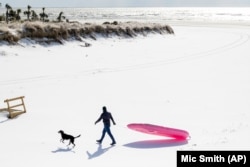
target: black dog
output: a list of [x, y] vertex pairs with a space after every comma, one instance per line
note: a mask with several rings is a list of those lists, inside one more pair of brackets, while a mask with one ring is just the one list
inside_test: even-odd
[[62, 138], [60, 141], [64, 143], [64, 140], [69, 140], [69, 142], [68, 147], [71, 143], [72, 144], [74, 145], [73, 148], [74, 146], [75, 148], [74, 139], [79, 137], [82, 135], [79, 135], [75, 137], [74, 137], [71, 135], [65, 134], [64, 131], [61, 130], [57, 132], [60, 133]]

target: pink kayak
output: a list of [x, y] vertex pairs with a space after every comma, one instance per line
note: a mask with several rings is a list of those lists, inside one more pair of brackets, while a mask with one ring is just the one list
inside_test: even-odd
[[128, 124], [127, 127], [133, 130], [140, 132], [154, 135], [167, 137], [174, 138], [178, 140], [185, 140], [189, 137], [189, 133], [187, 131], [179, 129], [172, 128], [166, 127], [155, 125], [150, 124], [136, 123], [130, 123], [132, 124]]

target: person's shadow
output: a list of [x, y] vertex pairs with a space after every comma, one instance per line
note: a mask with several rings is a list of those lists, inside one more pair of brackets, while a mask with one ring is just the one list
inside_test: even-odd
[[91, 152], [87, 151], [86, 152], [88, 156], [88, 159], [91, 159], [96, 158], [107, 152], [109, 149], [113, 147], [114, 146], [110, 146], [106, 148], [102, 148], [102, 146], [100, 143], [97, 149], [94, 153], [89, 153]]

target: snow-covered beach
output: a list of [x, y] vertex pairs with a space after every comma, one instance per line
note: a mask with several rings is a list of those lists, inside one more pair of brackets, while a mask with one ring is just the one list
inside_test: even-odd
[[[233, 21], [217, 20], [206, 22], [199, 20], [168, 21], [176, 34], [150, 34], [146, 36], [138, 36], [134, 38], [122, 38], [114, 37], [108, 38], [100, 37], [97, 41], [90, 38], [85, 39], [92, 47], [84, 47], [83, 42], [77, 41], [66, 41], [62, 44], [41, 45], [25, 39], [21, 40], [19, 45], [8, 45], [4, 44], [0, 46], [0, 108], [6, 108], [5, 99], [24, 95], [27, 112], [13, 119], [8, 119], [5, 112], [0, 112], [0, 157], [1, 165], [5, 167], [18, 166], [22, 167], [67, 166], [103, 166], [116, 167], [139, 166], [143, 167], [160, 166], [176, 166], [176, 150], [249, 150], [250, 110], [250, 37], [249, 22], [245, 20], [239, 23], [235, 17], [238, 13], [233, 12], [229, 17], [234, 17]], [[125, 126], [130, 123], [149, 123], [187, 130], [192, 138], [186, 143], [174, 143], [164, 138], [131, 131]], [[117, 125], [110, 127], [117, 141], [117, 146], [110, 147], [111, 140], [107, 136], [102, 145], [97, 145], [95, 141], [101, 136], [102, 124], [93, 125], [104, 105], [112, 112]], [[80, 138], [76, 139], [76, 147], [73, 149], [60, 142], [60, 136], [57, 132], [61, 129], [75, 136], [81, 134]]]

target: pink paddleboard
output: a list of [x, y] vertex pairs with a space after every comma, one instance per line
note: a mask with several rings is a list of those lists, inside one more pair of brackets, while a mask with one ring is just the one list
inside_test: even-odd
[[167, 137], [174, 138], [180, 140], [185, 140], [189, 137], [189, 133], [187, 131], [179, 129], [172, 128], [155, 125], [149, 124], [135, 123], [131, 123], [133, 124], [128, 124], [127, 127], [133, 130], [140, 132], [154, 135]]

